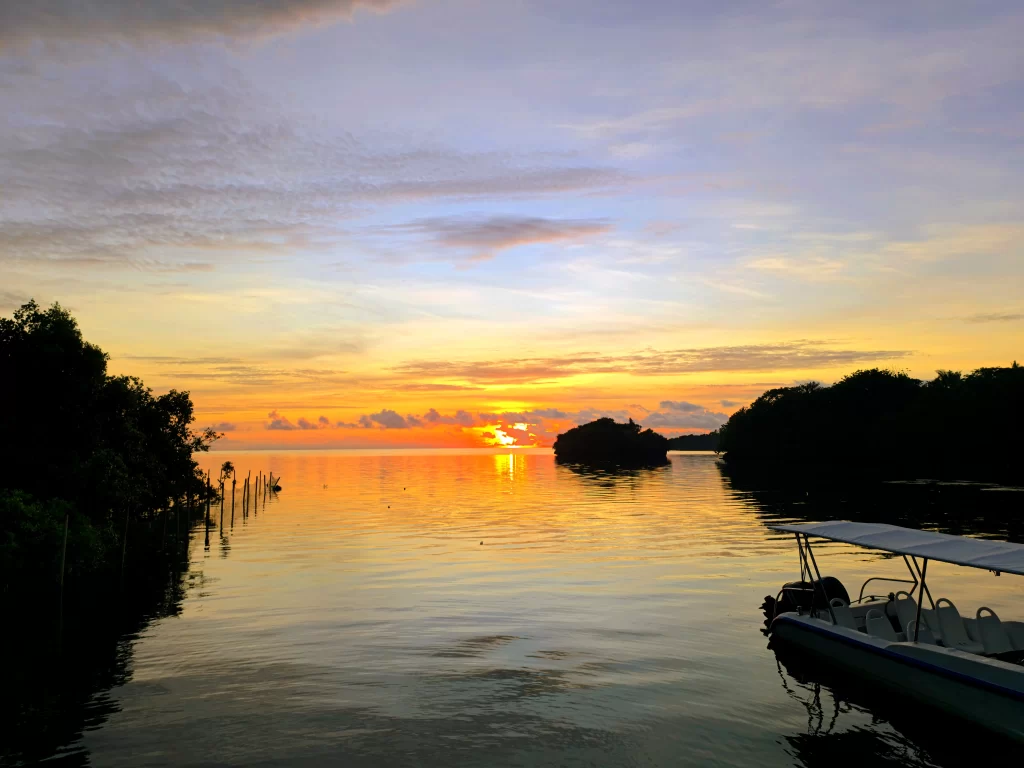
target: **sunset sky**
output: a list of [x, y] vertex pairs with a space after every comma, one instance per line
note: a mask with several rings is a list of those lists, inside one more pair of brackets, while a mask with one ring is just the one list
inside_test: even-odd
[[767, 388], [813, 379], [829, 383], [859, 367], [893, 367], [927, 379], [940, 367], [967, 370], [1024, 358], [1024, 4], [1005, 2], [698, 2], [582, 0], [218, 0], [172, 3], [151, 0], [43, 1], [0, 4], [0, 311], [5, 315], [28, 298], [70, 307], [87, 337], [111, 354], [111, 372], [139, 374], [155, 391], [190, 390], [200, 424], [225, 432], [221, 448], [523, 445], [548, 444], [558, 431], [601, 414], [634, 419], [668, 434], [711, 430]]

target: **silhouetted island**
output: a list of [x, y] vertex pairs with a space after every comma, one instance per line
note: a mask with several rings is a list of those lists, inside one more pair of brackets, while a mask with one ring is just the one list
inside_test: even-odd
[[554, 444], [554, 451], [558, 461], [589, 464], [610, 464], [629, 467], [661, 465], [667, 463], [668, 439], [650, 429], [642, 430], [642, 426], [631, 419], [626, 423], [617, 423], [611, 418], [601, 418], [592, 422], [575, 427], [558, 436]]
[[682, 451], [718, 451], [720, 440], [718, 430], [703, 434], [697, 434], [685, 435], [669, 438], [669, 450]]
[[916, 477], [1016, 481], [1024, 477], [1024, 368], [1015, 362], [1009, 367], [980, 368], [968, 374], [939, 370], [936, 378], [925, 383], [902, 372], [876, 369], [856, 371], [829, 387], [811, 383], [768, 390], [749, 406], [738, 410], [720, 430], [720, 449], [731, 472], [796, 472], [812, 477], [858, 474], [885, 479], [904, 479]]

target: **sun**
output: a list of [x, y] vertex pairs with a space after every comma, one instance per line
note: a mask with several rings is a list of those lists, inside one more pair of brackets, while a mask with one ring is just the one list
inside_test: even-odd
[[496, 426], [493, 430], [495, 435], [496, 445], [508, 446], [510, 447], [515, 446], [516, 442], [515, 438], [509, 435]]

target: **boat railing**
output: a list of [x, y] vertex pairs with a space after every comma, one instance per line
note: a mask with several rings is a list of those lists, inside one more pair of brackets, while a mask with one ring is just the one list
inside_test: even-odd
[[[913, 585], [912, 589], [908, 591], [912, 594], [918, 583], [916, 578], [911, 580], [891, 577], [870, 577], [862, 585], [857, 602], [862, 602], [865, 598], [864, 591], [868, 584], [873, 581], [881, 581], [905, 583]], [[884, 596], [872, 595], [868, 595], [868, 599]]]

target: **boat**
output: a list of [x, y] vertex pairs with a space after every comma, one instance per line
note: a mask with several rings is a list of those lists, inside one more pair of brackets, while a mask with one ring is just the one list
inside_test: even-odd
[[[979, 607], [972, 616], [963, 617], [954, 602], [943, 597], [934, 600], [927, 579], [928, 562], [937, 561], [1024, 577], [1024, 545], [923, 531], [885, 524], [833, 521], [829, 522], [770, 525], [772, 530], [795, 535], [799, 558], [800, 580], [784, 585], [776, 597], [766, 597], [763, 607], [773, 647], [782, 642], [790, 652], [806, 653], [920, 705], [966, 719], [996, 733], [1024, 742], [1024, 620], [1004, 620], [988, 607]], [[811, 538], [842, 542], [900, 556], [911, 578], [870, 577], [853, 600], [840, 579], [821, 575], [811, 543]], [[909, 585], [895, 592], [871, 594], [882, 583]]]

